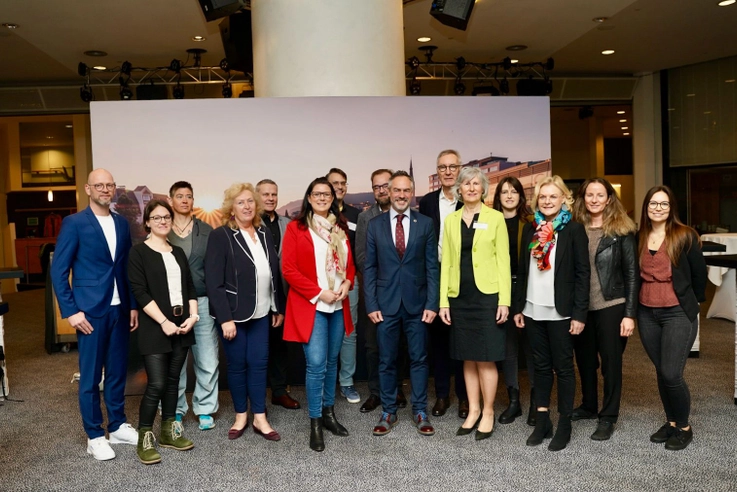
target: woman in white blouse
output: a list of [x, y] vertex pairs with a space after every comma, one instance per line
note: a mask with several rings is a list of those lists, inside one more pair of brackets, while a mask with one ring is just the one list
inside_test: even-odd
[[253, 417], [253, 431], [268, 440], [277, 441], [281, 438], [266, 419], [265, 404], [268, 357], [269, 326], [278, 327], [283, 322], [284, 300], [279, 269], [279, 261], [271, 234], [261, 223], [262, 205], [260, 197], [249, 182], [231, 185], [224, 193], [224, 200], [220, 211], [223, 217], [223, 225], [210, 234], [205, 259], [205, 279], [211, 315], [221, 327], [222, 341], [227, 360], [228, 382], [236, 413], [235, 421], [228, 433], [228, 439], [239, 439], [248, 425], [247, 411], [249, 400]]

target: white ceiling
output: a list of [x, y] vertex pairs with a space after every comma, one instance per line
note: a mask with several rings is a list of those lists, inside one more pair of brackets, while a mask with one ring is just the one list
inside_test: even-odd
[[[542, 61], [552, 56], [557, 64], [553, 74], [638, 74], [737, 55], [737, 44], [730, 33], [737, 23], [737, 6], [717, 7], [717, 0], [477, 0], [467, 32], [442, 25], [429, 15], [431, 0], [417, 0], [404, 6], [406, 56], [422, 57], [416, 37], [432, 36], [431, 44], [438, 46], [433, 61], [452, 61], [460, 55], [470, 62], [485, 63], [499, 61], [510, 54], [504, 47], [515, 44], [528, 45], [528, 50], [514, 54], [522, 62]], [[101, 64], [113, 69], [127, 59], [136, 67], [167, 66], [173, 58], [186, 59], [188, 47], [208, 49], [202, 60], [203, 66], [216, 66], [224, 56], [217, 21], [207, 23], [196, 0], [56, 0], [0, 0], [0, 23], [11, 22], [20, 24], [17, 30], [0, 29], [0, 86], [79, 83], [76, 67], [81, 60], [89, 65]], [[104, 58], [87, 57], [82, 52], [96, 49], [110, 53]], [[207, 36], [207, 41], [198, 44], [190, 39], [195, 35]], [[604, 24], [597, 24], [591, 19], [603, 16], [610, 17]], [[616, 49], [615, 55], [604, 56], [599, 53], [605, 49]]]

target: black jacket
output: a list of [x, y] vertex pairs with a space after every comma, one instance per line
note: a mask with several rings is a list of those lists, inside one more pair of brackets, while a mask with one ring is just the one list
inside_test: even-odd
[[[424, 195], [419, 203], [419, 212], [424, 215], [431, 218], [433, 221], [435, 232], [436, 242], [440, 242], [440, 218], [439, 201], [440, 193], [442, 193], [442, 188]], [[463, 204], [459, 199], [456, 203], [456, 210], [463, 208]]]
[[[681, 306], [691, 321], [695, 320], [699, 313], [699, 302], [705, 302], [705, 293], [707, 274], [707, 269], [699, 241], [699, 237], [694, 234], [689, 248], [684, 248], [679, 257], [678, 266], [672, 266], [672, 278], [674, 290]], [[646, 250], [645, 254], [650, 254]]]
[[[575, 222], [569, 222], [558, 234], [555, 246], [554, 289], [555, 308], [560, 315], [585, 323], [588, 311], [590, 282], [590, 266], [588, 248], [588, 238], [583, 225]], [[534, 232], [534, 223], [529, 223], [524, 226], [521, 245], [516, 289], [512, 309], [513, 314], [521, 313], [524, 309], [526, 301], [531, 254], [527, 246], [531, 243]]]
[[[220, 325], [229, 321], [243, 322], [251, 319], [255, 311], [257, 303], [257, 287], [256, 268], [249, 249], [240, 231], [222, 225], [210, 234], [205, 257], [205, 278], [210, 309], [210, 314]], [[285, 304], [279, 265], [279, 260], [271, 234], [263, 225], [256, 230], [271, 268], [271, 291], [267, 295], [275, 295], [276, 308], [279, 313], [284, 313]]]
[[624, 317], [635, 318], [637, 313], [640, 280], [637, 244], [634, 234], [631, 233], [625, 236], [603, 236], [598, 246], [595, 257], [595, 265], [603, 296], [607, 300], [625, 298], [625, 304]]

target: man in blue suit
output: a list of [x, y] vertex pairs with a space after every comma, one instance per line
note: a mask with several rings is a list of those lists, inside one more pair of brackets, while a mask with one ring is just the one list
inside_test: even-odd
[[[88, 436], [87, 453], [99, 460], [113, 459], [116, 455], [108, 443], [137, 444], [138, 434], [126, 421], [124, 409], [124, 393], [127, 367], [129, 332], [138, 328], [138, 313], [128, 284], [127, 267], [132, 238], [127, 220], [109, 210], [116, 188], [112, 175], [102, 168], [90, 172], [85, 190], [90, 200], [89, 208], [64, 218], [57, 242], [51, 268], [51, 276], [61, 313], [77, 331], [80, 375], [79, 386], [79, 401], [84, 429]], [[102, 427], [99, 384], [105, 367], [104, 397], [108, 418], [109, 443]]]
[[401, 329], [406, 334], [410, 363], [411, 398], [414, 422], [420, 435], [433, 435], [435, 431], [427, 416], [427, 388], [429, 371], [427, 360], [427, 325], [433, 321], [439, 308], [439, 272], [434, 227], [431, 219], [409, 209], [414, 193], [414, 181], [404, 170], [393, 173], [389, 186], [391, 206], [389, 213], [379, 215], [368, 223], [364, 274], [366, 310], [371, 321], [377, 325], [380, 391], [383, 413], [373, 431], [374, 435], [386, 435], [397, 422], [396, 383], [397, 359]]

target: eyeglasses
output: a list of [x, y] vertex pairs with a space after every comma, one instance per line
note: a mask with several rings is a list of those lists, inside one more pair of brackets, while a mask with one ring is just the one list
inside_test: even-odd
[[90, 184], [88, 185], [92, 187], [97, 191], [102, 191], [106, 189], [110, 191], [112, 191], [116, 189], [116, 183], [96, 183], [94, 184]]
[[172, 220], [172, 216], [170, 215], [160, 216], [156, 215], [158, 216], [153, 216], [149, 218], [155, 223], [158, 224], [162, 222], [167, 223], [171, 221]]
[[438, 172], [443, 173], [449, 170], [452, 172], [455, 172], [462, 166], [458, 165], [438, 165], [437, 168]]
[[648, 204], [648, 208], [651, 210], [655, 210], [659, 207], [663, 210], [669, 210], [670, 206], [670, 202], [662, 202], [650, 201]]
[[332, 193], [328, 192], [313, 192], [310, 194], [314, 199], [321, 198], [330, 198], [332, 197]]
[[377, 192], [383, 190], [387, 190], [389, 187], [389, 183], [387, 183], [380, 185], [376, 185], [372, 186], [373, 191]]

